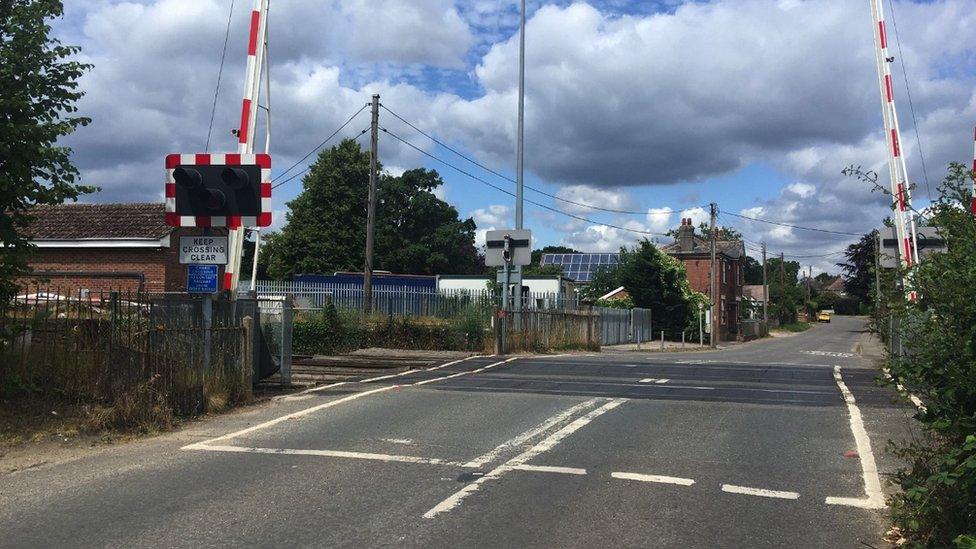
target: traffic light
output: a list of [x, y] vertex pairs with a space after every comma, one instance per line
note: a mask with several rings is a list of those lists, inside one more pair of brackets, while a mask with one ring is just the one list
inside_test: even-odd
[[171, 154], [166, 157], [166, 221], [170, 226], [227, 227], [263, 227], [271, 224], [271, 209], [270, 156], [263, 154], [251, 155], [229, 154]]

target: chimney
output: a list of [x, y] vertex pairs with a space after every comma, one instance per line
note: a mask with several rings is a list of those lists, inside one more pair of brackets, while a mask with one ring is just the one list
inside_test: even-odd
[[677, 240], [679, 251], [684, 252], [691, 252], [694, 248], [694, 239], [695, 231], [691, 218], [683, 218], [681, 221], [681, 225], [678, 230]]

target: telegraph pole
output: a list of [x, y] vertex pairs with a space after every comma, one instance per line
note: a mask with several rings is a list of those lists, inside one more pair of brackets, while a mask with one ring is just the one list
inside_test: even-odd
[[780, 313], [782, 319], [782, 316], [786, 300], [785, 289], [785, 254], [781, 251], [780, 262], [780, 275], [781, 297]]
[[711, 301], [710, 344], [712, 348], [716, 348], [720, 335], [719, 299], [717, 286], [716, 251], [716, 228], [717, 206], [715, 203], [710, 203], [710, 285]]
[[[518, 231], [524, 228], [523, 196], [524, 192], [524, 105], [525, 71], [525, 26], [526, 4], [525, 0], [521, 0], [519, 37], [520, 41], [519, 58], [517, 141], [516, 177], [517, 181], [516, 196], [515, 227]], [[522, 300], [522, 293], [521, 266], [517, 267], [519, 274], [517, 283], [514, 292], [515, 310], [521, 310]]]
[[875, 268], [876, 296], [876, 313], [880, 310], [881, 298], [880, 264], [880, 250], [882, 242], [881, 239], [881, 234], [879, 230], [875, 230], [875, 248], [874, 252]]
[[763, 319], [768, 331], [768, 293], [767, 270], [767, 248], [764, 241], [762, 244], [762, 252], [763, 286]]
[[812, 279], [812, 265], [808, 265], [807, 285], [806, 300], [809, 302], [811, 299], [812, 287], [811, 289]]
[[367, 213], [367, 226], [363, 288], [364, 310], [368, 313], [372, 312], [372, 280], [376, 213], [377, 171], [378, 138], [379, 94], [373, 94], [371, 105], [371, 135], [370, 166]]

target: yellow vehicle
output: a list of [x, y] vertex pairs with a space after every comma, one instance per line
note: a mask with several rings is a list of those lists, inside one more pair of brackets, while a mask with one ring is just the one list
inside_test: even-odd
[[819, 322], [827, 322], [829, 323], [831, 319], [831, 315], [830, 312], [826, 311], [820, 311], [818, 315], [817, 320]]

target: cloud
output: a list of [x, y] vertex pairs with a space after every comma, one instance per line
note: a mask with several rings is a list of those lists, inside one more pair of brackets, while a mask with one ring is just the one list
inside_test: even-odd
[[[783, 1], [737, 0], [685, 3], [659, 13], [638, 2], [543, 3], [530, 14], [527, 33], [526, 168], [572, 201], [618, 209], [635, 209], [627, 188], [636, 185], [703, 181], [753, 163], [772, 166], [787, 182], [777, 195], [757, 200], [765, 218], [852, 232], [871, 229], [887, 212], [887, 197], [839, 173], [846, 164], [861, 164], [884, 175], [885, 150], [869, 20], [863, 4], [838, 0]], [[313, 10], [300, 0], [276, 0], [271, 16], [273, 147], [276, 170], [294, 163], [378, 92], [384, 105], [497, 169], [509, 169], [514, 156], [517, 68], [517, 11], [515, 2], [377, 0], [324, 3]], [[106, 189], [93, 200], [157, 200], [161, 190], [161, 158], [167, 153], [201, 150], [206, 140], [226, 17], [227, 3], [214, 0], [163, 0], [119, 3], [83, 0], [70, 3], [57, 32], [83, 47], [81, 58], [96, 65], [80, 82], [87, 95], [78, 106], [94, 123], [67, 139], [86, 182]], [[947, 0], [936, 3], [895, 2], [903, 50], [894, 64], [905, 152], [918, 201], [928, 198], [901, 76], [901, 61], [907, 70], [932, 191], [949, 160], [967, 160], [971, 153], [971, 122], [976, 119], [976, 14], [966, 0]], [[236, 149], [230, 130], [238, 125], [248, 9], [235, 12], [210, 146], [212, 151]], [[835, 250], [849, 239], [737, 220], [752, 241], [764, 240], [787, 249]], [[554, 227], [582, 247], [613, 248], [639, 235], [573, 220]], [[657, 205], [638, 218], [606, 220], [663, 233], [680, 204]], [[384, 134], [380, 144], [384, 166], [417, 166], [425, 158]], [[384, 126], [432, 153], [433, 145], [384, 114]], [[369, 123], [365, 112], [339, 136], [355, 136]], [[678, 214], [701, 222], [708, 214], [698, 207]], [[572, 206], [564, 209], [591, 217], [592, 211]]]

